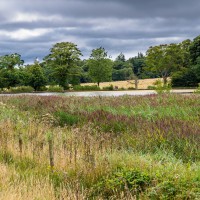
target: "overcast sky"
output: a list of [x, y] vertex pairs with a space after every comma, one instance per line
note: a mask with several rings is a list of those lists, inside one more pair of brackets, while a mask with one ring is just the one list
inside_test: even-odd
[[187, 38], [192, 39], [200, 34], [200, 0], [0, 0], [0, 55], [10, 54], [15, 52], [21, 54], [23, 59], [27, 62], [32, 62], [37, 56], [40, 60], [49, 53], [49, 50], [54, 43], [66, 41], [76, 43], [81, 50], [84, 56], [83, 58], [87, 58], [90, 54], [92, 49], [102, 46], [109, 52], [107, 53], [114, 58], [122, 51], [127, 58], [135, 56], [139, 52], [146, 52], [149, 46], [165, 43], [179, 42]]

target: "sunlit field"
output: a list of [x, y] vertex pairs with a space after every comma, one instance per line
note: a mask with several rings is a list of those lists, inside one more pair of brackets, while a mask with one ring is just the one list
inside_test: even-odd
[[108, 97], [58, 97], [54, 96], [46, 97], [32, 96], [0, 97], [0, 199], [6, 200], [67, 199], [153, 199], [192, 199], [200, 199], [200, 99], [198, 95], [191, 95], [187, 96], [171, 94], [163, 95]]
[[[113, 87], [118, 87], [120, 89], [124, 89], [133, 88], [135, 87], [134, 82], [133, 80], [130, 80], [126, 81], [120, 81], [104, 82], [100, 83], [100, 88], [103, 89], [105, 87], [109, 87], [111, 85], [115, 86]], [[161, 78], [154, 78], [150, 79], [143, 79], [139, 80], [138, 85], [138, 89], [148, 89], [148, 86], [153, 86], [154, 84], [157, 80], [161, 80]], [[83, 83], [80, 85], [84, 86], [89, 85], [87, 86], [96, 85], [95, 83]]]

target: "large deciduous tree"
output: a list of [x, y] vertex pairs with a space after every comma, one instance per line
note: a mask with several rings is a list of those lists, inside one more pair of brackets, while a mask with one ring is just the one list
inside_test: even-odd
[[107, 57], [107, 53], [104, 48], [100, 47], [101, 48], [93, 49], [89, 60], [88, 61], [89, 71], [89, 75], [93, 81], [97, 83], [99, 87], [100, 82], [106, 81], [110, 81], [112, 78], [112, 67], [113, 65], [112, 60]]
[[18, 68], [15, 67], [19, 67], [22, 66], [24, 62], [21, 58], [21, 55], [14, 53], [15, 54], [3, 55], [5, 56], [0, 56], [0, 88], [8, 88], [13, 87], [19, 84], [20, 80], [19, 81]]
[[170, 75], [171, 77], [172, 72], [179, 70], [180, 68], [183, 64], [184, 59], [183, 56], [180, 46], [180, 44], [170, 44], [168, 45], [164, 44], [166, 45], [162, 45], [151, 47], [149, 48], [147, 52], [146, 61], [145, 60], [147, 67], [146, 69], [150, 70], [150, 71], [158, 73], [163, 79], [163, 83], [165, 84], [167, 83], [167, 79]]
[[199, 36], [195, 38], [191, 44], [190, 49], [190, 56], [192, 64], [195, 65], [197, 64], [197, 60], [200, 56], [200, 34]]
[[32, 87], [37, 91], [38, 90], [43, 86], [45, 86], [45, 85], [47, 81], [46, 76], [45, 78], [44, 72], [42, 68], [38, 62], [36, 62], [32, 65], [27, 66], [25, 72], [26, 70], [27, 76], [27, 80], [25, 80], [27, 86], [28, 85]]
[[53, 46], [50, 51], [51, 53], [47, 56], [44, 59], [47, 65], [51, 66], [53, 69], [53, 74], [55, 78], [57, 83], [65, 89], [69, 88], [68, 87], [69, 80], [71, 76], [79, 75], [81, 74], [76, 73], [74, 69], [77, 68], [77, 62], [80, 60], [81, 52], [78, 48], [76, 44], [69, 42], [60, 42], [62, 43], [58, 43]]
[[0, 69], [1, 69], [5, 68], [3, 69], [13, 70], [15, 66], [19, 66], [23, 65], [24, 61], [21, 59], [21, 55], [16, 53], [8, 55], [0, 56]]

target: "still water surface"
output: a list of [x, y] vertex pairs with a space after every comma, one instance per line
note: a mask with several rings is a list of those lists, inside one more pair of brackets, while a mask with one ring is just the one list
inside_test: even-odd
[[[11, 94], [0, 94], [0, 96], [8, 96], [25, 95], [30, 95], [47, 96], [73, 96], [86, 97], [103, 96], [118, 96], [129, 95], [138, 96], [155, 94], [157, 93], [153, 90], [136, 90], [138, 91], [132, 90], [134, 91], [92, 91], [74, 92], [56, 93], [51, 92], [49, 93], [29, 93]], [[186, 94], [190, 94], [194, 92], [194, 89], [184, 89], [182, 90], [172, 90], [172, 93]]]
[[147, 91], [142, 90], [140, 91], [90, 91], [78, 92], [74, 92], [56, 93], [51, 93], [53, 92], [47, 93], [31, 93], [9, 94], [0, 94], [0, 96], [8, 96], [25, 95], [30, 95], [47, 96], [74, 96], [85, 97], [102, 96], [115, 96], [132, 95], [148, 95], [155, 94], [156, 92], [151, 90]]

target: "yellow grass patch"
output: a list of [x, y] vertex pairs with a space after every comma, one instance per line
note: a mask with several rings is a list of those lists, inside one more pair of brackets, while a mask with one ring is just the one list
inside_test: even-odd
[[[111, 85], [116, 86], [120, 89], [121, 88], [128, 89], [130, 87], [135, 87], [134, 82], [133, 80], [129, 81], [118, 81], [108, 82], [104, 82], [100, 83], [100, 88], [107, 87]], [[147, 86], [152, 86], [155, 81], [158, 80], [162, 80], [159, 78], [156, 78], [152, 79], [141, 79], [139, 80], [138, 89], [146, 89], [149, 87]], [[94, 85], [96, 85], [96, 83], [84, 83], [80, 85], [84, 86], [89, 85], [89, 86]]]

